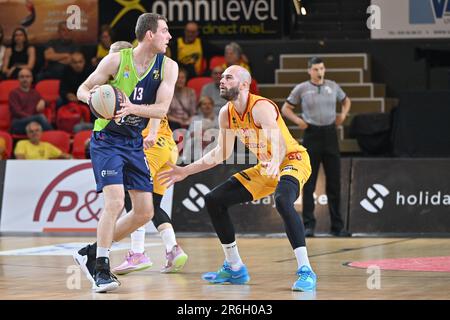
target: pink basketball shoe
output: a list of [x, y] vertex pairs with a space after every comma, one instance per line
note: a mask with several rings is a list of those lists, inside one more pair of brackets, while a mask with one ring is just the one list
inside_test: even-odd
[[187, 261], [188, 257], [188, 256], [182, 249], [179, 245], [175, 245], [170, 252], [166, 252], [166, 265], [162, 268], [161, 273], [175, 273], [180, 271], [184, 266]]
[[144, 270], [150, 268], [153, 264], [147, 256], [143, 253], [134, 253], [133, 251], [129, 250], [123, 263], [112, 270], [112, 272], [118, 275], [123, 275], [127, 274], [131, 272]]

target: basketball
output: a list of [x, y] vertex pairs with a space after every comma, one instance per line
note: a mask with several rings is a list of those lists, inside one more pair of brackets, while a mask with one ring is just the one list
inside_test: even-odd
[[98, 118], [103, 119], [112, 120], [116, 114], [117, 110], [120, 110], [120, 104], [125, 101], [126, 97], [124, 93], [119, 89], [108, 84], [99, 86], [91, 95], [91, 98], [89, 104], [90, 109], [94, 115]]

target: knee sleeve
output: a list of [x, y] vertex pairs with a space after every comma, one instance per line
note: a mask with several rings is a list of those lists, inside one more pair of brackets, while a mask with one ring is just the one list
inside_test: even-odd
[[152, 220], [152, 221], [156, 228], [158, 228], [161, 224], [165, 223], [169, 223], [172, 224], [172, 222], [170, 218], [166, 212], [161, 208], [162, 195], [156, 194], [154, 192], [153, 196], [154, 216]]

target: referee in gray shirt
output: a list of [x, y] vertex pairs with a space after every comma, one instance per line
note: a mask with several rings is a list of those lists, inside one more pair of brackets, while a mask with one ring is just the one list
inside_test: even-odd
[[[340, 153], [336, 127], [343, 123], [350, 109], [351, 102], [339, 85], [333, 81], [324, 79], [325, 69], [324, 62], [320, 58], [314, 57], [308, 61], [308, 72], [310, 76], [310, 80], [299, 84], [293, 89], [282, 108], [283, 115], [304, 130], [303, 145], [307, 148], [311, 163], [312, 173], [303, 190], [303, 214], [306, 236], [313, 236], [316, 222], [314, 215], [315, 204], [313, 194], [315, 190], [320, 164], [323, 163], [326, 179], [326, 191], [331, 221], [331, 234], [335, 236], [351, 236], [345, 229], [340, 211]], [[298, 117], [293, 111], [296, 105], [302, 107], [302, 116]], [[336, 114], [336, 100], [342, 104], [342, 110], [340, 114]]]

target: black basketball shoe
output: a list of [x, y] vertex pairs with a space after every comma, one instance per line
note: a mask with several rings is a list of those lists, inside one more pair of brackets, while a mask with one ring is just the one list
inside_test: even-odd
[[108, 291], [114, 290], [120, 286], [120, 283], [115, 275], [112, 274], [110, 270], [109, 258], [105, 257], [100, 257], [96, 259], [95, 274], [95, 291], [98, 293], [104, 293]]
[[95, 278], [96, 255], [97, 246], [95, 242], [93, 245], [88, 245], [72, 255], [75, 261], [80, 267], [85, 274], [87, 278], [92, 284], [92, 289], [95, 289], [95, 281], [94, 276]]

